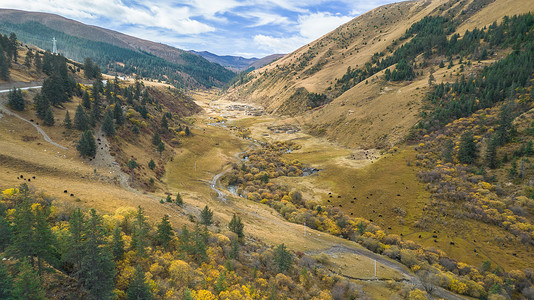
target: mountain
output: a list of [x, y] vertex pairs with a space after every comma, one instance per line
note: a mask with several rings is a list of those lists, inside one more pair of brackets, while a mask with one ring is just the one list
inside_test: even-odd
[[255, 69], [260, 68], [268, 64], [278, 58], [283, 56], [283, 54], [275, 54], [264, 57], [259, 59], [257, 58], [246, 58], [238, 56], [229, 56], [231, 55], [220, 56], [207, 51], [197, 51], [191, 50], [190, 52], [198, 55], [203, 57], [211, 62], [217, 63], [231, 70], [236, 71], [243, 71], [252, 67]]
[[[350, 21], [317, 40], [306, 45], [271, 64], [247, 74], [247, 78], [228, 90], [227, 98], [232, 100], [251, 101], [262, 105], [270, 113], [293, 116], [312, 133], [320, 135], [348, 146], [371, 147], [389, 147], [404, 140], [414, 125], [419, 121], [430, 70], [437, 67], [440, 61], [449, 59], [448, 55], [433, 55], [431, 59], [424, 58], [422, 51], [408, 58], [417, 75], [410, 80], [400, 81], [383, 80], [385, 69], [394, 70], [396, 61], [390, 64], [381, 63], [389, 56], [414, 38], [406, 36], [408, 28], [427, 17], [440, 16], [447, 19], [450, 27], [444, 36], [448, 39], [454, 32], [463, 37], [466, 31], [490, 25], [504, 17], [527, 12], [532, 9], [532, 3], [528, 1], [496, 0], [472, 0], [468, 1], [412, 1], [395, 3], [377, 8]], [[488, 60], [495, 60], [495, 55]], [[442, 77], [446, 72], [439, 72]], [[460, 57], [459, 53], [453, 59]]]
[[200, 56], [166, 45], [141, 39], [110, 30], [95, 26], [88, 25], [53, 14], [6, 9], [0, 9], [0, 32], [7, 34], [11, 32], [16, 33], [19, 40], [25, 43], [33, 44], [44, 49], [52, 49], [52, 37], [57, 38], [58, 51], [70, 58], [81, 61], [86, 57], [90, 57], [102, 67], [109, 71], [130, 74], [136, 74], [146, 77], [150, 77], [170, 82], [178, 86], [201, 86], [205, 87], [220, 86], [229, 81], [235, 74], [219, 65], [208, 61]]

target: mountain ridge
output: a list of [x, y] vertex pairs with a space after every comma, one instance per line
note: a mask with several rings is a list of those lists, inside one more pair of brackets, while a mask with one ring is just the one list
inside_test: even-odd
[[7, 33], [14, 31], [21, 41], [34, 44], [45, 49], [50, 49], [52, 44], [48, 40], [47, 35], [63, 34], [64, 41], [59, 41], [59, 50], [62, 50], [61, 42], [65, 42], [62, 47], [71, 47], [71, 54], [78, 54], [77, 59], [82, 60], [86, 57], [90, 57], [104, 67], [109, 63], [113, 67], [117, 67], [117, 63], [123, 64], [117, 70], [133, 73], [138, 73], [138, 67], [142, 64], [150, 63], [140, 70], [158, 67], [158, 72], [149, 72], [151, 77], [163, 81], [173, 82], [179, 86], [200, 87], [221, 86], [233, 77], [234, 73], [217, 64], [210, 62], [199, 56], [170, 46], [141, 39], [96, 26], [89, 25], [54, 14], [5, 9], [0, 9], [0, 29]]

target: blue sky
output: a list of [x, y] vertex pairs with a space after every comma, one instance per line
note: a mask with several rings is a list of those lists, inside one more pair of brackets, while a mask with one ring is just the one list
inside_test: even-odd
[[138, 37], [188, 50], [209, 51], [219, 55], [235, 55], [247, 57], [261, 57], [275, 53], [289, 53], [316, 39], [355, 17], [378, 6], [398, 1], [388, 0], [342, 0], [334, 1], [312, 0], [188, 0], [175, 1], [171, 0], [151, 1], [125, 0], [1, 0], [0, 7], [53, 13], [85, 23], [110, 29]]

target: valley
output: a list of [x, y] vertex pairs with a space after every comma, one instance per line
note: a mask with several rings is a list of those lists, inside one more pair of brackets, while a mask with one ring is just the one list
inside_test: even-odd
[[[530, 299], [534, 297], [534, 96], [534, 20], [531, 2], [520, 0], [439, 0], [395, 3], [375, 8], [287, 55], [256, 61], [201, 52], [209, 60], [221, 59], [239, 70], [254, 61], [259, 65], [236, 74], [193, 53], [41, 13], [37, 30], [57, 33], [76, 41], [73, 54], [91, 56], [79, 49], [110, 54], [94, 62], [88, 56], [83, 63], [18, 41], [16, 34], [0, 35], [0, 259], [0, 298], [11, 299], [199, 299], [221, 300], [254, 299]], [[24, 20], [14, 18], [31, 14], [3, 9], [0, 13], [10, 17], [7, 29], [19, 30], [27, 40], [39, 39]], [[88, 32], [62, 32], [48, 20], [71, 24]], [[122, 73], [124, 52], [138, 59]]]

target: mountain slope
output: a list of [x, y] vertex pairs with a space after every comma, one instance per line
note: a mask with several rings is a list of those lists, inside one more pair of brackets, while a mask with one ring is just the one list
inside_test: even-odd
[[[58, 41], [58, 50], [70, 58], [82, 61], [86, 57], [90, 57], [102, 66], [114, 71], [129, 74], [135, 73], [144, 76], [172, 82], [179, 86], [220, 86], [227, 82], [233, 77], [234, 73], [191, 53], [166, 45], [137, 38], [110, 30], [85, 24], [52, 14], [2, 9], [0, 13], [0, 30], [4, 33], [15, 32], [22, 42], [34, 44], [44, 49], [52, 49], [51, 39], [55, 36]], [[145, 74], [140, 74], [139, 68], [145, 71]], [[158, 68], [158, 70], [148, 70], [152, 68]]]
[[[431, 66], [436, 66], [445, 56], [435, 57], [429, 62], [421, 56], [414, 57], [413, 62], [417, 65], [415, 78], [408, 81], [383, 81], [385, 68], [374, 70], [361, 81], [344, 85], [339, 82], [348, 72], [348, 68], [364, 70], [378, 62], [410, 40], [401, 40], [410, 26], [428, 16], [443, 16], [452, 20], [458, 33], [464, 34], [465, 30], [490, 24], [501, 19], [504, 14], [510, 15], [532, 11], [532, 4], [527, 1], [492, 0], [443, 1], [414, 1], [397, 3], [380, 7], [358, 17], [317, 40], [280, 59], [275, 63], [250, 73], [246, 82], [230, 90], [227, 97], [231, 99], [249, 99], [264, 106], [269, 112], [297, 116], [297, 121], [306, 126], [310, 132], [327, 137], [349, 146], [372, 147], [387, 147], [402, 141], [419, 118], [419, 109], [428, 84], [428, 76]], [[496, 57], [489, 57], [481, 66], [492, 61]], [[438, 75], [445, 75], [447, 69]]]
[[283, 56], [282, 54], [274, 54], [261, 58], [246, 58], [238, 56], [229, 56], [231, 55], [220, 56], [207, 51], [197, 51], [191, 50], [190, 52], [196, 54], [205, 58], [211, 62], [217, 63], [231, 70], [238, 71], [243, 71], [247, 69], [252, 68], [257, 69], [262, 67]]

